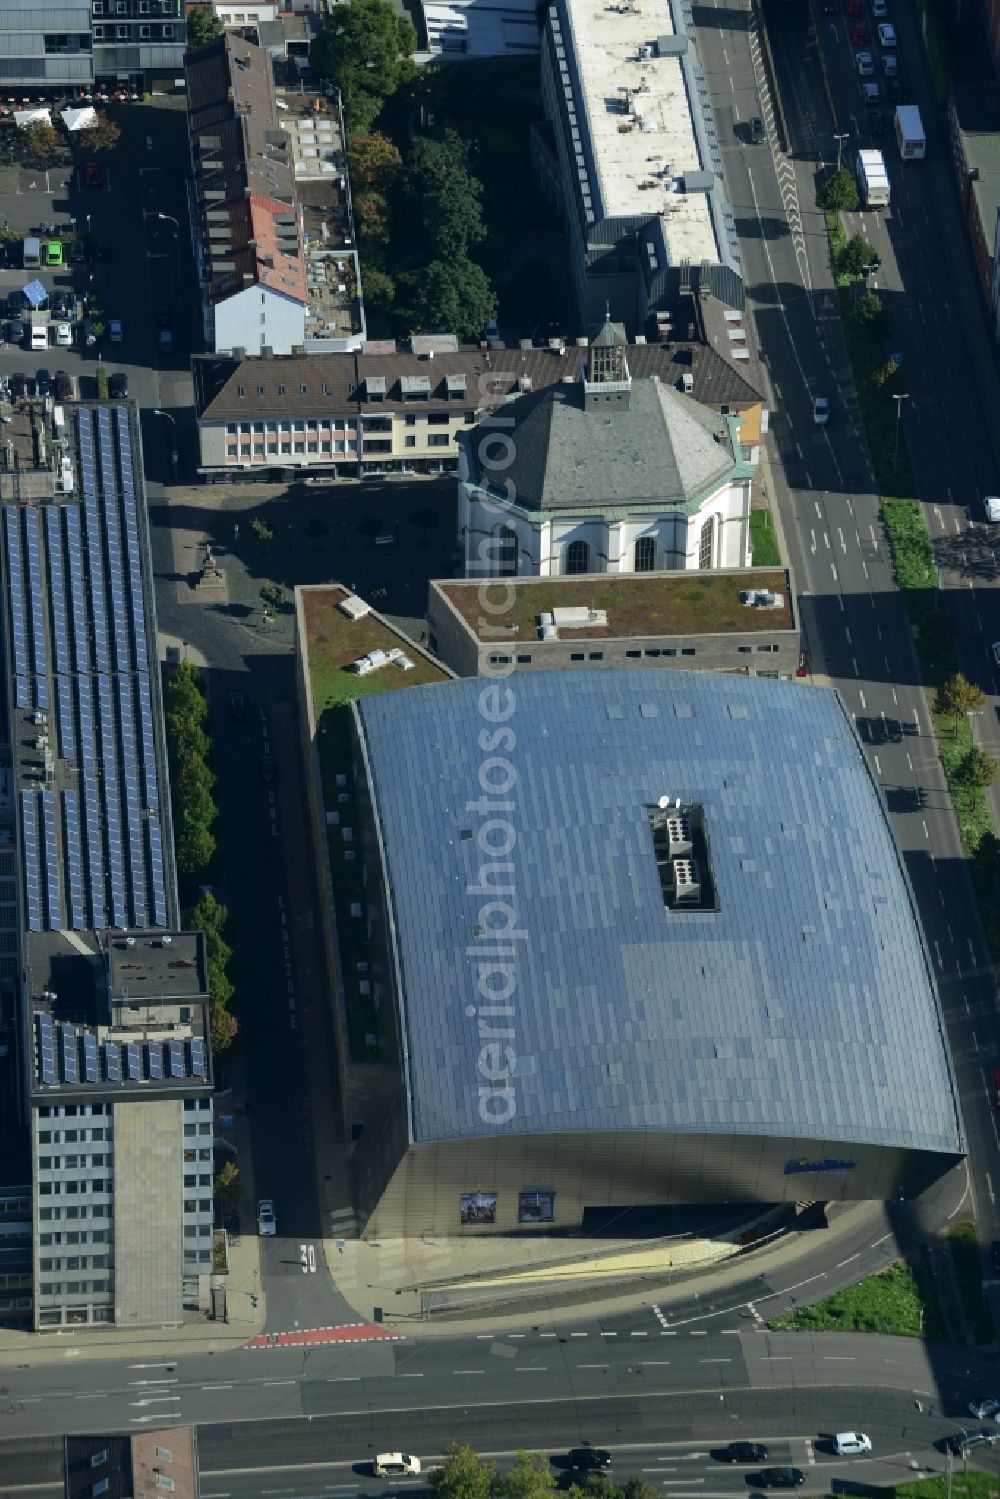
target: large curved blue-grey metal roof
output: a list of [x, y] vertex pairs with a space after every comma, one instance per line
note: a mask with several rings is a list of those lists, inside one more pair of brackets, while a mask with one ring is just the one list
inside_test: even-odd
[[[481, 838], [510, 841], [500, 826], [484, 834], [483, 785], [512, 783], [499, 818], [511, 825], [515, 938], [510, 1016], [491, 1023], [513, 1030], [515, 1114], [502, 1128], [525, 1134], [623, 1130], [737, 1132], [953, 1152], [963, 1150], [963, 1134], [937, 995], [901, 859], [854, 731], [836, 694], [802, 684], [669, 670], [580, 668], [554, 672], [531, 671], [496, 684], [473, 679], [368, 697], [357, 705], [383, 844], [401, 970], [413, 1140], [438, 1141], [497, 1133], [480, 1113], [481, 1047], [476, 949], [485, 946], [481, 926], [510, 918], [483, 909], [494, 896], [480, 892]], [[665, 911], [648, 814], [665, 795], [701, 804], [708, 829], [719, 911]], [[514, 709], [502, 725], [491, 721], [511, 703]]]

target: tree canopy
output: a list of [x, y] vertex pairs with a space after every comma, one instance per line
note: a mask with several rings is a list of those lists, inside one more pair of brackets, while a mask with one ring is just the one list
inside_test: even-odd
[[121, 135], [120, 127], [103, 112], [97, 112], [94, 124], [78, 133], [76, 139], [84, 150], [93, 153], [110, 151], [117, 145]]
[[960, 672], [956, 673], [937, 688], [937, 708], [939, 712], [958, 721], [964, 714], [981, 710], [985, 702], [985, 693], [979, 685], [971, 682]]
[[416, 280], [414, 313], [421, 331], [436, 332], [444, 330], [455, 333], [463, 343], [477, 339], [496, 313], [497, 300], [485, 273], [479, 265], [463, 256], [459, 256], [447, 262], [437, 259], [420, 272]]
[[409, 18], [397, 14], [389, 0], [348, 0], [331, 8], [322, 30], [310, 47], [310, 60], [313, 68], [340, 92], [348, 128], [352, 135], [367, 130], [380, 112], [386, 99], [414, 76], [415, 68], [411, 58], [417, 44], [416, 30]]
[[859, 202], [858, 188], [851, 172], [844, 167], [833, 173], [821, 186], [817, 195], [818, 204], [822, 209], [852, 211], [858, 208]]
[[352, 185], [356, 192], [366, 189], [382, 194], [389, 192], [397, 185], [402, 174], [403, 164], [401, 153], [393, 141], [381, 132], [374, 131], [366, 134], [354, 136], [350, 142], [347, 153]]
[[209, 4], [199, 4], [189, 8], [187, 12], [187, 51], [195, 50], [206, 45], [220, 35], [223, 30], [222, 22]]
[[469, 148], [457, 132], [448, 129], [440, 138], [420, 136], [415, 143], [409, 160], [406, 187], [407, 196], [420, 221], [423, 239], [431, 260], [447, 261], [457, 257], [467, 257], [471, 246], [482, 241], [487, 233], [482, 214], [482, 184], [469, 169]]

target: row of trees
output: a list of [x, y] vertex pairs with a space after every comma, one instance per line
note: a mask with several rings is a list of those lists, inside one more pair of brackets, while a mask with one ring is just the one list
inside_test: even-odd
[[[17, 130], [14, 140], [15, 152], [24, 163], [35, 163], [45, 166], [69, 154], [70, 138], [49, 120], [36, 120]], [[88, 154], [111, 151], [119, 142], [121, 130], [103, 111], [98, 111], [94, 122], [89, 128], [73, 133], [72, 143]]]
[[[340, 92], [349, 140], [348, 154], [367, 305], [394, 332], [451, 331], [464, 340], [476, 338], [495, 315], [497, 303], [488, 279], [472, 251], [486, 239], [482, 184], [474, 174], [471, 148], [454, 129], [416, 136], [406, 156], [389, 135], [373, 127], [389, 101], [417, 76], [411, 57], [417, 43], [412, 21], [397, 14], [389, 0], [352, 0], [331, 8], [323, 30], [311, 46], [312, 67]], [[416, 108], [396, 110], [406, 131]]]
[[[504, 1473], [498, 1473], [494, 1464], [482, 1461], [470, 1446], [455, 1444], [446, 1449], [444, 1462], [429, 1475], [428, 1484], [438, 1499], [545, 1499], [563, 1486], [547, 1457], [522, 1451], [518, 1453], [512, 1466]], [[658, 1488], [642, 1477], [632, 1477], [621, 1483], [602, 1475], [595, 1475], [569, 1487], [567, 1492], [576, 1499], [656, 1499], [663, 1499]]]
[[483, 185], [472, 169], [472, 148], [455, 130], [446, 129], [438, 136], [417, 136], [406, 160], [392, 139], [375, 130], [351, 138], [348, 154], [367, 299], [371, 307], [405, 330], [451, 331], [464, 341], [477, 338], [496, 312], [496, 298], [481, 266], [471, 257], [474, 247], [485, 242], [487, 231], [482, 209]]
[[182, 892], [203, 886], [188, 919], [188, 928], [206, 931], [212, 1047], [216, 1055], [224, 1054], [236, 1038], [238, 1026], [228, 1008], [234, 992], [228, 971], [233, 952], [227, 941], [229, 912], [202, 883], [209, 877], [216, 855], [216, 840], [212, 830], [219, 813], [214, 797], [215, 777], [211, 767], [211, 745], [207, 731], [208, 703], [196, 668], [185, 659], [171, 673], [165, 687], [165, 722], [170, 768], [176, 859]]

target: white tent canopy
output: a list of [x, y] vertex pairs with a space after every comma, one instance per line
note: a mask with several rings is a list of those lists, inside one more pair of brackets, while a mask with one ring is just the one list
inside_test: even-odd
[[37, 122], [51, 123], [50, 111], [44, 107], [35, 107], [24, 110], [14, 110], [14, 119], [16, 127], [20, 129]]
[[97, 122], [96, 110], [91, 106], [86, 106], [79, 108], [73, 108], [69, 107], [61, 111], [60, 116], [69, 133], [93, 127]]

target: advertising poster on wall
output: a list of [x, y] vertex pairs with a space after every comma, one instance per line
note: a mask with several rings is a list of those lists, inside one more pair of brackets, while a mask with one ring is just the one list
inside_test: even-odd
[[460, 1200], [460, 1221], [462, 1225], [473, 1225], [494, 1224], [496, 1220], [497, 1193], [478, 1192], [462, 1194]]

